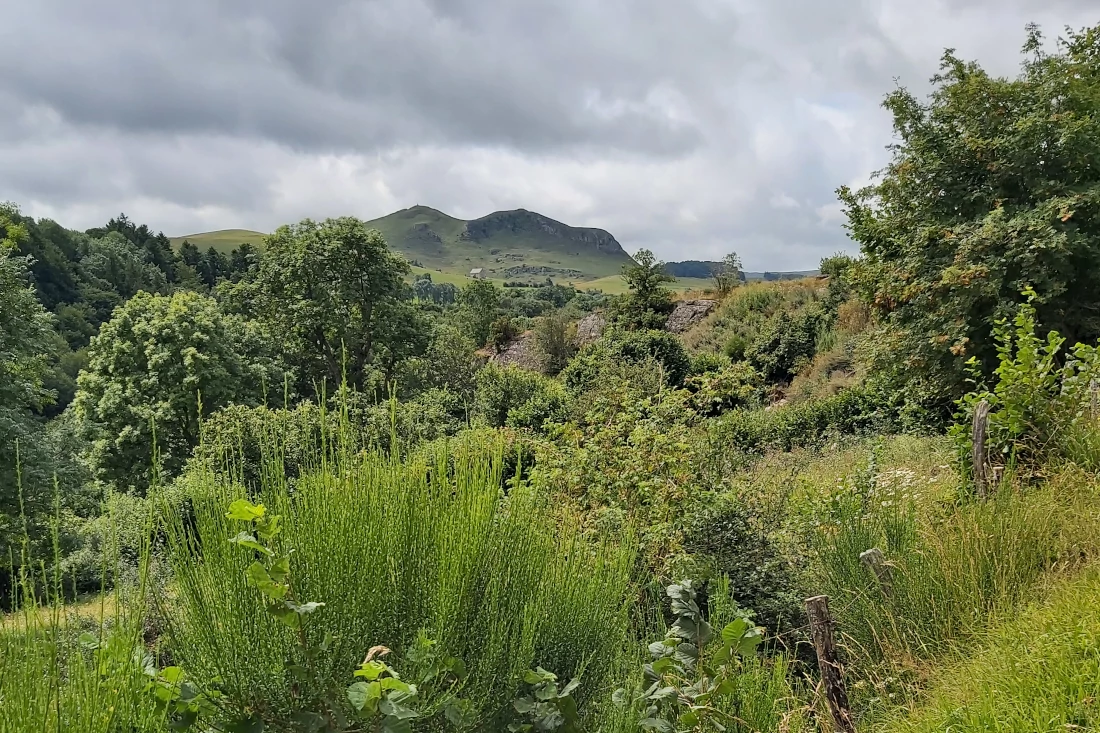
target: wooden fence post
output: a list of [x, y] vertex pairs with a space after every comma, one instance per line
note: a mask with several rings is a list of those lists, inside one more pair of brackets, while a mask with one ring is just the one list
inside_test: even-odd
[[837, 658], [833, 628], [834, 624], [829, 612], [827, 595], [808, 598], [804, 601], [810, 624], [811, 633], [816, 652], [827, 703], [837, 728], [842, 733], [855, 733], [855, 727], [853, 722], [843, 677], [843, 670]]
[[981, 400], [975, 407], [973, 419], [972, 450], [972, 462], [974, 483], [980, 498], [984, 499], [988, 497], [990, 480], [989, 473], [989, 463], [987, 441], [990, 406], [986, 400]]
[[872, 548], [860, 554], [859, 558], [862, 563], [873, 572], [879, 583], [884, 598], [889, 599], [892, 594], [892, 573], [890, 567], [886, 564], [884, 553], [878, 548]]
[[1092, 378], [1089, 386], [1090, 394], [1090, 410], [1091, 418], [1094, 422], [1098, 416], [1098, 396], [1100, 396], [1100, 384], [1096, 378]]

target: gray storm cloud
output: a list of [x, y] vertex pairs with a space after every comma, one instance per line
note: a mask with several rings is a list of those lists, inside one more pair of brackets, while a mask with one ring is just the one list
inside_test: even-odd
[[179, 3], [0, 0], [0, 198], [15, 201], [28, 213], [83, 229], [120, 212], [170, 234], [229, 227], [265, 229], [306, 216], [351, 214], [372, 218], [420, 202], [469, 218], [502, 208], [527, 207], [576, 225], [606, 227], [630, 250], [648, 246], [666, 259], [711, 258], [736, 249], [750, 269], [812, 268], [820, 257], [851, 246], [844, 235], [833, 191], [838, 185], [860, 183], [886, 162], [891, 125], [878, 103], [896, 80], [921, 92], [947, 46], [999, 73], [1014, 73], [1026, 22], [1040, 22], [1049, 33], [1096, 23], [1100, 16], [1085, 0], [900, 3], [895, 0], [782, 1], [534, 0], [375, 0], [322, 3], [201, 0]]

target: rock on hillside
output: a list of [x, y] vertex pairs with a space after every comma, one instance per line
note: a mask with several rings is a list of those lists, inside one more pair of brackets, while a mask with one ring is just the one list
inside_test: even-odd
[[607, 320], [601, 312], [592, 312], [577, 322], [575, 342], [578, 348], [582, 348], [587, 345], [596, 341], [602, 336], [607, 324]]
[[491, 356], [489, 361], [504, 366], [511, 366], [532, 371], [541, 371], [542, 367], [541, 358], [537, 349], [534, 331], [527, 331], [509, 343], [502, 351]]
[[693, 325], [707, 316], [717, 305], [717, 301], [706, 299], [679, 302], [666, 321], [666, 328], [669, 332], [678, 334], [686, 331]]

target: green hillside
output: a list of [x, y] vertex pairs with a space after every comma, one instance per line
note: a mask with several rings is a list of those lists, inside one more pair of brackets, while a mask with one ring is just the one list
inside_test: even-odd
[[487, 278], [508, 281], [537, 281], [550, 277], [557, 281], [581, 282], [619, 274], [623, 266], [633, 261], [612, 235], [604, 230], [572, 227], [539, 214], [523, 210], [497, 212], [471, 221], [456, 219], [429, 207], [415, 206], [369, 222], [383, 234], [391, 247], [428, 269], [463, 275], [476, 268], [482, 268]]
[[[391, 247], [427, 271], [465, 277], [473, 269], [482, 268], [486, 278], [502, 281], [540, 281], [550, 277], [557, 281], [584, 282], [617, 275], [632, 259], [610, 233], [600, 229], [573, 227], [527, 210], [503, 211], [470, 221], [458, 219], [426, 206], [414, 206], [368, 222], [382, 233]], [[264, 234], [250, 230], [230, 229], [171, 238], [174, 248], [186, 240], [203, 250], [211, 246], [220, 251], [228, 252], [243, 242], [261, 246]]]
[[265, 234], [257, 231], [242, 229], [228, 229], [209, 232], [199, 233], [176, 237], [172, 237], [170, 241], [175, 250], [185, 241], [189, 241], [202, 251], [212, 246], [217, 250], [227, 254], [241, 244], [246, 243], [256, 246], [261, 246]]

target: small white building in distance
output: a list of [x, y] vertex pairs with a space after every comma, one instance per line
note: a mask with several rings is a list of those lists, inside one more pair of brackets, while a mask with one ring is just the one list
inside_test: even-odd
[[483, 268], [474, 268], [470, 271], [469, 276], [471, 278], [480, 279], [484, 278], [484, 272]]

